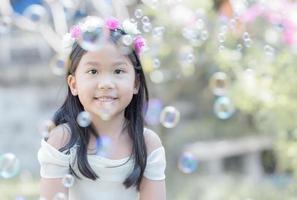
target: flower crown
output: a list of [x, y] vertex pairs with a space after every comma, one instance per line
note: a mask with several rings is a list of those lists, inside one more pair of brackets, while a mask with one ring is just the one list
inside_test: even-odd
[[137, 29], [137, 24], [133, 23], [129, 20], [124, 20], [122, 24], [123, 25], [120, 25], [120, 21], [113, 17], [107, 18], [104, 22], [104, 20], [98, 17], [92, 16], [88, 16], [84, 22], [74, 26], [70, 29], [70, 32], [65, 34], [63, 37], [63, 52], [68, 54], [69, 52], [70, 54], [74, 42], [77, 42], [82, 35], [83, 33], [88, 31], [90, 32], [95, 31], [96, 28], [107, 28], [104, 30], [108, 30], [117, 31], [115, 30], [120, 29], [122, 30], [133, 37], [133, 46], [135, 50], [138, 55], [140, 54], [145, 45], [145, 41], [143, 37], [138, 34], [142, 33]]

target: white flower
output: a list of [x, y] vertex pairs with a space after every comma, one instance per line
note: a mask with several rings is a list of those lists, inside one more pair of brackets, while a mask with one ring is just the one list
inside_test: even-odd
[[137, 23], [132, 23], [130, 20], [126, 19], [122, 24], [123, 28], [126, 33], [134, 35], [139, 34], [140, 34], [140, 32], [137, 28]]
[[87, 32], [85, 31], [91, 32], [95, 30], [95, 29], [99, 27], [103, 27], [104, 23], [104, 22], [101, 18], [93, 16], [88, 16], [85, 21], [84, 23], [80, 24], [80, 25], [82, 32]]

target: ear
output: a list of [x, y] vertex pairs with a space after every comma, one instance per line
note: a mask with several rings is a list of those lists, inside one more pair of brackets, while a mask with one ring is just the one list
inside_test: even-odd
[[67, 78], [67, 82], [73, 96], [77, 96], [78, 94], [76, 86], [76, 81], [75, 76], [71, 75], [70, 74]]
[[136, 74], [135, 78], [134, 87], [133, 94], [138, 94], [139, 89], [140, 85], [140, 81], [139, 74]]

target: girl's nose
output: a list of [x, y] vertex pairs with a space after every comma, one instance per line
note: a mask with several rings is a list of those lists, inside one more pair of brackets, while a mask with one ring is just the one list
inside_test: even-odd
[[111, 78], [112, 77], [106, 77], [100, 76], [102, 77], [99, 77], [98, 83], [97, 87], [99, 88], [97, 89], [111, 89], [115, 87], [115, 86]]

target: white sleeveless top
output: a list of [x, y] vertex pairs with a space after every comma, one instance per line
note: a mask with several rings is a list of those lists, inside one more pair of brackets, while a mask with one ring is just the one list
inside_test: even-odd
[[[124, 180], [130, 175], [133, 169], [134, 163], [132, 157], [126, 164], [125, 162], [130, 158], [128, 157], [116, 160], [106, 158], [99, 155], [88, 155], [87, 157], [91, 167], [99, 177], [96, 181], [94, 181], [83, 176], [79, 171], [76, 165], [71, 165], [76, 174], [78, 174], [81, 179], [75, 178], [73, 186], [69, 188], [69, 200], [83, 200], [81, 199], [94, 200], [100, 199], [105, 200], [135, 200], [139, 199], [139, 194], [135, 187], [126, 188], [123, 184]], [[76, 150], [76, 146], [70, 149], [70, 154], [65, 154], [59, 151], [42, 139], [41, 142], [41, 146], [38, 152], [38, 160], [40, 164], [40, 175], [44, 178], [62, 178], [69, 173], [69, 164], [74, 163]], [[165, 172], [166, 164], [165, 151], [163, 145], [150, 153], [147, 158], [147, 163], [143, 176], [151, 180], [161, 180], [165, 179]], [[118, 165], [125, 163], [125, 164], [118, 167], [109, 168]]]

